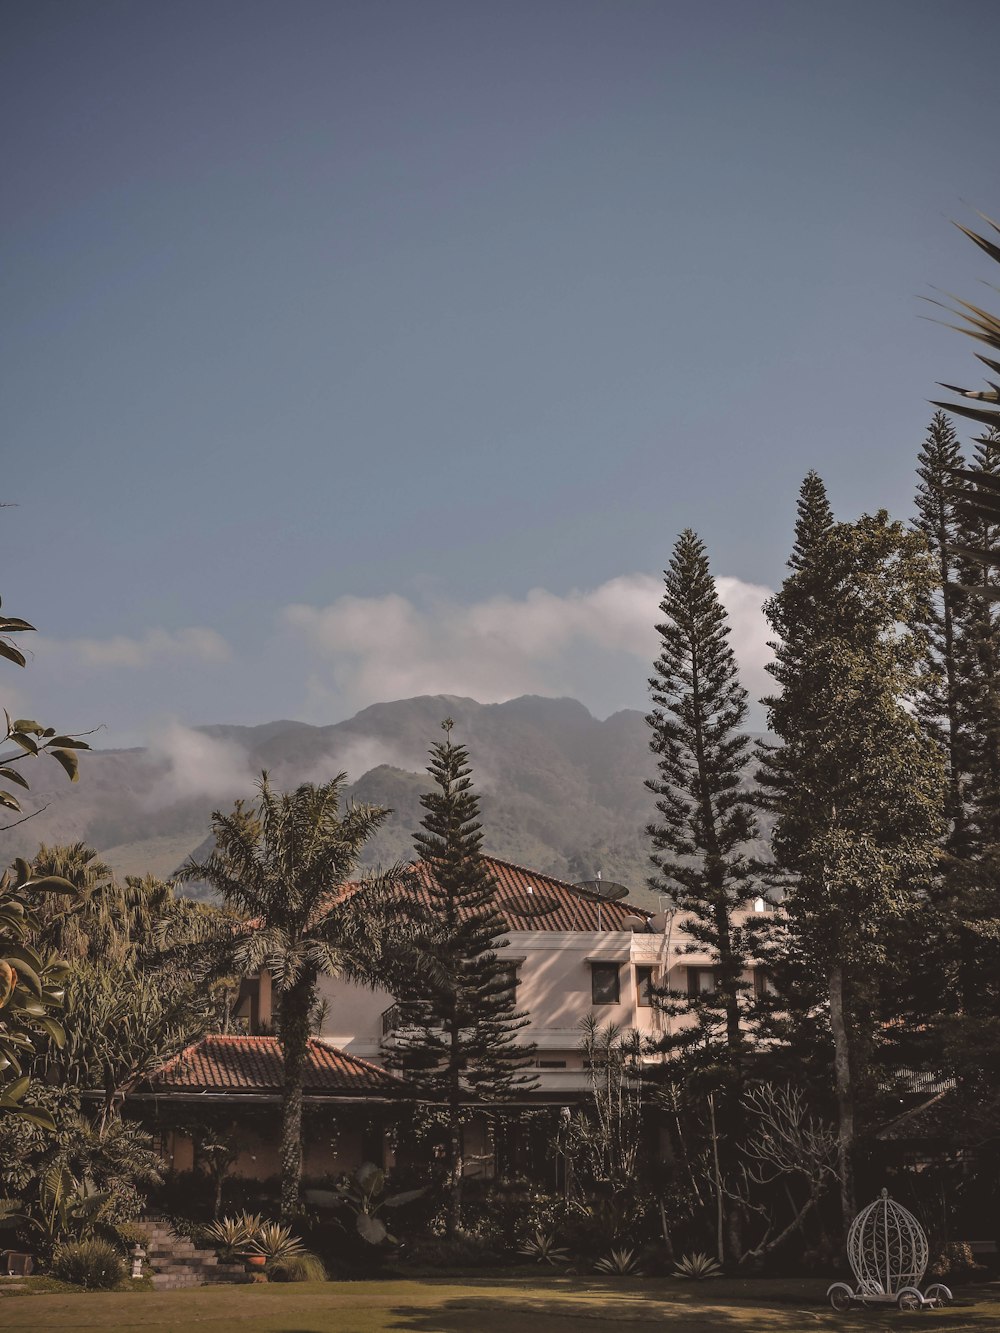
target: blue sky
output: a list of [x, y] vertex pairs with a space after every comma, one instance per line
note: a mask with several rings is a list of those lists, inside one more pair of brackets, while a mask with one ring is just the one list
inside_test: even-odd
[[526, 691], [576, 694], [598, 713], [644, 705], [658, 579], [679, 529], [693, 525], [709, 545], [753, 692], [761, 688], [760, 596], [781, 579], [801, 475], [816, 466], [844, 518], [879, 506], [910, 513], [913, 465], [938, 380], [977, 381], [971, 344], [920, 316], [935, 286], [976, 299], [990, 267], [950, 224], [1000, 212], [994, 59], [1000, 12], [994, 3], [715, 3], [465, 0], [65, 2], [10, 0], [2, 14], [2, 402], [4, 607], [40, 627], [27, 673], [3, 672], [11, 703], [66, 728], [105, 724], [100, 744], [135, 744], [168, 722], [334, 720], [378, 699], [439, 690], [493, 700]]

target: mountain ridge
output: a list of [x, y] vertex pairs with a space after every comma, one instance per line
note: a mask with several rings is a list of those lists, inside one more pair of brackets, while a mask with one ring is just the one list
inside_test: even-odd
[[254, 780], [265, 767], [278, 788], [329, 779], [346, 770], [349, 797], [391, 807], [393, 813], [366, 850], [365, 864], [411, 859], [412, 836], [423, 813], [418, 799], [430, 782], [425, 771], [429, 746], [440, 737], [440, 722], [451, 715], [457, 740], [468, 747], [475, 785], [480, 794], [485, 849], [491, 854], [573, 882], [602, 876], [628, 885], [634, 902], [656, 907], [658, 897], [645, 884], [651, 870], [645, 826], [656, 815], [652, 795], [643, 783], [655, 772], [644, 714], [627, 708], [597, 720], [578, 699], [526, 695], [494, 705], [458, 696], [425, 695], [371, 705], [337, 724], [317, 725], [285, 719], [253, 725], [219, 724], [179, 729], [160, 749], [96, 750], [84, 756], [79, 785], [35, 782], [32, 795], [40, 814], [7, 834], [6, 858], [33, 855], [39, 843], [83, 841], [97, 848], [119, 873], [171, 874], [191, 853], [203, 854], [210, 846], [211, 811], [230, 808], [237, 797], [253, 798]]

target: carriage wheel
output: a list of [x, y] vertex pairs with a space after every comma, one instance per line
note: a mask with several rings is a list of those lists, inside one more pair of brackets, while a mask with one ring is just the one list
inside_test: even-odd
[[926, 1299], [939, 1301], [943, 1306], [952, 1303], [953, 1297], [951, 1290], [945, 1284], [934, 1284], [928, 1288], [926, 1295]]
[[833, 1309], [839, 1312], [844, 1312], [850, 1309], [853, 1298], [853, 1291], [846, 1283], [835, 1283], [828, 1289], [827, 1296]]
[[897, 1296], [897, 1307], [901, 1310], [914, 1310], [919, 1309], [923, 1306], [924, 1302], [920, 1292], [915, 1288], [911, 1287], [907, 1287], [900, 1290]]

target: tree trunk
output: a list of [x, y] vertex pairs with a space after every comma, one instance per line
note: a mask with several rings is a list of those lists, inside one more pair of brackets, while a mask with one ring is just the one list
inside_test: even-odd
[[464, 1167], [461, 1115], [460, 1105], [454, 1099], [449, 1107], [449, 1192], [446, 1231], [449, 1239], [454, 1240], [461, 1231], [462, 1205], [462, 1191]]
[[716, 1198], [716, 1235], [717, 1257], [720, 1264], [725, 1263], [724, 1226], [724, 1201], [723, 1188], [714, 1100], [714, 1095], [710, 1093], [708, 1099], [713, 1157]]
[[836, 965], [831, 970], [828, 983], [829, 989], [831, 1024], [834, 1039], [835, 1059], [835, 1079], [838, 1110], [838, 1168], [843, 1225], [845, 1234], [856, 1211], [854, 1186], [853, 1165], [855, 1131], [854, 1126], [854, 1096], [851, 1075], [849, 1034], [844, 993], [844, 978], [842, 965]]
[[303, 1088], [309, 1036], [309, 1016], [315, 989], [315, 977], [307, 971], [293, 985], [282, 992], [279, 1028], [284, 1067], [280, 1156], [281, 1178], [281, 1217], [286, 1223], [294, 1218], [299, 1209], [303, 1154], [302, 1131]]

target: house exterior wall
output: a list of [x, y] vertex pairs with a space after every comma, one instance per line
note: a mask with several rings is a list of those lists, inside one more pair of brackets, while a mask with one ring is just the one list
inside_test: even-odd
[[[379, 1118], [368, 1115], [359, 1108], [352, 1108], [345, 1113], [332, 1106], [309, 1117], [304, 1139], [303, 1172], [305, 1178], [316, 1180], [351, 1172], [370, 1156], [379, 1157], [378, 1165], [392, 1166], [392, 1154]], [[276, 1109], [273, 1127], [259, 1129], [234, 1120], [233, 1130], [239, 1133], [240, 1151], [228, 1174], [236, 1179], [265, 1180], [280, 1176], [280, 1140], [279, 1115]], [[190, 1133], [185, 1131], [171, 1131], [164, 1137], [164, 1156], [171, 1170], [178, 1172], [194, 1170], [198, 1160], [197, 1147]], [[373, 1153], [372, 1137], [382, 1141]]]
[[[634, 1029], [643, 1037], [654, 1039], [693, 1021], [689, 1017], [669, 1018], [658, 1009], [639, 1004], [637, 968], [653, 968], [654, 985], [687, 990], [689, 967], [712, 967], [712, 957], [693, 940], [676, 916], [665, 931], [510, 931], [506, 936], [507, 948], [502, 951], [504, 962], [518, 965], [518, 1008], [528, 1013], [531, 1023], [522, 1032], [523, 1041], [536, 1043], [539, 1089], [551, 1093], [584, 1091], [588, 1084], [580, 1048], [582, 1022], [591, 1012], [601, 1026], [611, 1022], [624, 1032]], [[395, 1003], [389, 991], [360, 986], [340, 978], [321, 978], [320, 993], [328, 1008], [320, 1036], [353, 1055], [384, 1064], [383, 1013]], [[619, 1003], [593, 1004], [592, 965], [596, 963], [610, 963], [618, 966]], [[744, 976], [748, 988], [753, 986], [753, 973]]]

